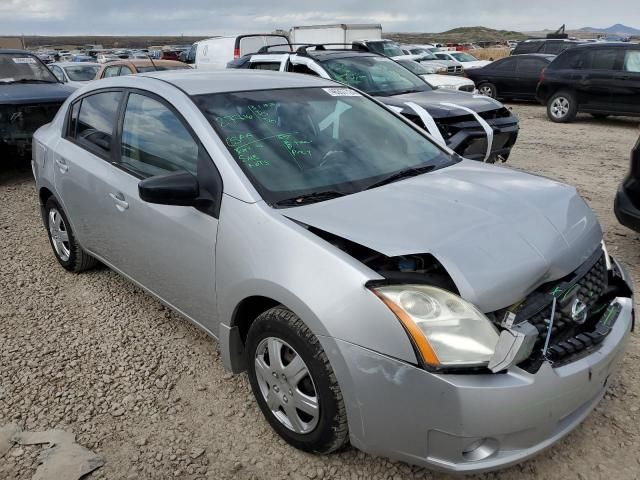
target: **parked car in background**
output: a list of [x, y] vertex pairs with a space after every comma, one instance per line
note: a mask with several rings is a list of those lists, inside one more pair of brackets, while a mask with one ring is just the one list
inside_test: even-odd
[[75, 62], [59, 62], [47, 65], [49, 68], [59, 81], [73, 88], [78, 88], [85, 85], [88, 82], [94, 80], [97, 73], [101, 66], [99, 63], [95, 63], [83, 62], [79, 63]]
[[384, 56], [365, 51], [349, 49], [339, 50], [320, 47], [300, 47], [296, 53], [282, 52], [277, 53], [248, 55], [242, 64], [235, 62], [229, 66], [235, 68], [262, 69], [311, 74], [334, 80], [364, 91], [428, 131], [436, 140], [467, 158], [487, 162], [506, 161], [518, 135], [518, 119], [507, 109], [495, 100], [448, 89], [434, 89], [421, 78], [393, 60]]
[[537, 53], [557, 55], [568, 49], [581, 44], [581, 42], [567, 39], [528, 39], [518, 43], [512, 53], [514, 55]]
[[186, 60], [188, 64], [192, 64], [196, 69], [215, 70], [220, 69], [225, 69], [228, 63], [245, 55], [256, 52], [263, 47], [270, 45], [290, 45], [289, 39], [286, 36], [278, 34], [242, 34], [244, 35], [224, 36], [214, 37], [196, 42], [191, 48], [186, 56]]
[[409, 55], [416, 55], [420, 58], [416, 58], [417, 61], [422, 64], [434, 66], [438, 66], [446, 70], [436, 72], [436, 73], [452, 75], [464, 75], [464, 67], [459, 62], [446, 59], [441, 59], [437, 57], [435, 52], [423, 45], [401, 45], [404, 54]]
[[408, 69], [413, 73], [421, 77], [434, 88], [444, 88], [468, 92], [472, 93], [476, 91], [474, 82], [468, 78], [452, 75], [441, 74], [435, 73], [445, 67], [440, 67], [432, 66], [428, 63], [420, 63], [414, 60], [401, 58], [396, 60], [396, 62]]
[[490, 65], [491, 61], [483, 60], [479, 60], [475, 57], [469, 53], [465, 52], [447, 52], [436, 52], [435, 55], [439, 60], [449, 60], [458, 63], [462, 65], [465, 71], [468, 70], [486, 66], [486, 65]]
[[119, 59], [116, 55], [101, 53], [103, 54], [98, 54], [96, 57], [96, 62], [99, 63], [106, 63], [112, 61], [119, 60]]
[[[436, 144], [422, 129], [350, 87], [309, 75], [230, 71], [222, 72], [170, 72], [113, 78], [88, 86], [66, 103], [53, 122], [37, 131], [32, 171], [52, 252], [61, 267], [78, 273], [101, 261], [216, 337], [224, 367], [236, 374], [246, 370], [255, 399], [269, 424], [290, 446], [326, 455], [349, 443], [362, 450], [434, 469], [466, 473], [496, 469], [520, 462], [553, 445], [581, 423], [601, 400], [624, 352], [634, 320], [631, 280], [622, 266], [606, 252], [597, 218], [572, 187], [528, 173], [465, 160]], [[245, 390], [239, 390], [236, 401], [245, 402]]]
[[465, 75], [475, 82], [479, 93], [493, 98], [534, 100], [536, 96], [536, 90], [542, 71], [551, 63], [555, 56], [542, 54], [524, 54], [504, 58], [490, 63], [484, 67], [465, 70]]
[[47, 67], [37, 56], [25, 51], [0, 49], [0, 147], [8, 146], [16, 148], [19, 154], [23, 154], [31, 148], [32, 133], [41, 126], [51, 121], [62, 103], [75, 90], [60, 83]]
[[295, 26], [289, 30], [289, 39], [292, 44], [300, 45], [307, 44], [350, 44], [354, 41], [363, 40], [378, 40], [382, 38], [382, 26], [379, 24], [333, 24], [331, 25], [317, 25]]
[[547, 106], [547, 116], [551, 121], [564, 123], [573, 121], [579, 112], [589, 113], [598, 119], [611, 115], [640, 116], [640, 45], [628, 43], [611, 43], [603, 42], [582, 44], [562, 53], [544, 70], [537, 88], [537, 99]]
[[397, 42], [386, 39], [374, 39], [370, 40], [361, 40], [352, 42], [352, 48], [356, 50], [375, 53], [381, 55], [392, 58], [406, 55], [401, 46]]
[[190, 69], [190, 66], [182, 62], [170, 60], [156, 60], [131, 59], [127, 60], [119, 60], [103, 64], [96, 74], [95, 79], [99, 79], [117, 76], [133, 75], [139, 73], [145, 73], [155, 71]]
[[639, 137], [631, 153], [631, 159], [629, 172], [621, 184], [615, 198], [614, 207], [615, 214], [619, 222], [623, 225], [640, 233], [640, 139]]

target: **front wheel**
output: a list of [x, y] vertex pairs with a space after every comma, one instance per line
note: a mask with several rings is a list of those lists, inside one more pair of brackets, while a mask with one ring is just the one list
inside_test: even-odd
[[547, 115], [550, 120], [557, 123], [568, 123], [572, 121], [576, 118], [578, 107], [575, 97], [572, 93], [564, 91], [560, 91], [550, 97], [547, 103]]
[[291, 445], [305, 451], [326, 454], [339, 449], [347, 442], [348, 434], [346, 411], [341, 391], [327, 356], [316, 337], [295, 313], [283, 307], [275, 307], [260, 315], [250, 327], [246, 344], [249, 378], [252, 390], [260, 408], [273, 429]]
[[482, 83], [478, 88], [478, 92], [482, 95], [484, 95], [488, 97], [496, 99], [497, 97], [497, 88], [491, 83]]

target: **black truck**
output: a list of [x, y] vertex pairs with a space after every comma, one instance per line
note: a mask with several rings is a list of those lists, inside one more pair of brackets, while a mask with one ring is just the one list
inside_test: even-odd
[[64, 101], [75, 90], [60, 83], [57, 79], [39, 58], [27, 51], [0, 49], [0, 151], [9, 147], [16, 149], [18, 154], [22, 155], [30, 149], [33, 132], [41, 126], [51, 121]]

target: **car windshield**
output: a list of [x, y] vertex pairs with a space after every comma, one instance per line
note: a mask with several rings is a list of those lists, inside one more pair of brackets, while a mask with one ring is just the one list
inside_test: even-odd
[[400, 56], [404, 55], [404, 53], [399, 45], [392, 42], [385, 41], [381, 41], [375, 42], [367, 42], [367, 46], [372, 52], [391, 57], [396, 56]]
[[366, 92], [371, 95], [386, 96], [415, 92], [428, 91], [432, 89], [422, 79], [394, 61], [385, 57], [361, 55], [343, 58], [333, 58], [323, 61], [322, 65], [333, 79]]
[[93, 80], [100, 66], [92, 65], [76, 65], [64, 67], [65, 72], [71, 81], [88, 81]]
[[412, 48], [414, 49], [410, 49], [411, 54], [417, 55], [421, 55], [421, 60], [437, 60], [438, 58], [430, 51], [424, 48]]
[[0, 83], [27, 82], [38, 82], [57, 83], [58, 81], [48, 68], [38, 59], [32, 55], [24, 53], [0, 53]]
[[467, 53], [461, 52], [457, 52], [449, 54], [459, 62], [467, 62], [476, 61], [479, 60], [472, 55]]
[[398, 60], [397, 62], [409, 70], [416, 75], [420, 75], [429, 74], [429, 71], [419, 63], [415, 61], [411, 60]]
[[358, 192], [400, 172], [442, 168], [457, 161], [439, 148], [424, 135], [386, 109], [351, 89], [343, 87], [325, 88], [300, 88], [197, 95], [193, 99], [225, 144], [231, 154], [266, 202], [272, 204], [310, 195], [322, 196], [332, 192], [336, 196]]

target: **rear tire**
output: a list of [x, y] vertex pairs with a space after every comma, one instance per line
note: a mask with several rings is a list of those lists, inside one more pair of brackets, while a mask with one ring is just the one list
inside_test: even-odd
[[[249, 330], [246, 345], [249, 378], [253, 393], [261, 410], [274, 430], [291, 445], [304, 451], [325, 454], [338, 450], [345, 445], [348, 439], [348, 431], [346, 411], [341, 391], [327, 356], [316, 337], [297, 315], [282, 306], [277, 306], [263, 313], [253, 322]], [[304, 411], [295, 407], [302, 406]]]
[[496, 99], [498, 94], [496, 86], [489, 82], [481, 84], [478, 88], [478, 92], [482, 95], [488, 96], [488, 97]]
[[50, 196], [45, 205], [45, 213], [46, 225], [49, 239], [54, 255], [62, 267], [69, 271], [76, 272], [80, 272], [91, 268], [97, 265], [98, 261], [85, 252], [75, 238], [68, 219], [64, 211], [54, 198]]
[[547, 116], [552, 122], [559, 123], [567, 123], [571, 122], [576, 118], [578, 110], [578, 105], [574, 94], [567, 91], [559, 91], [552, 95], [547, 102]]

